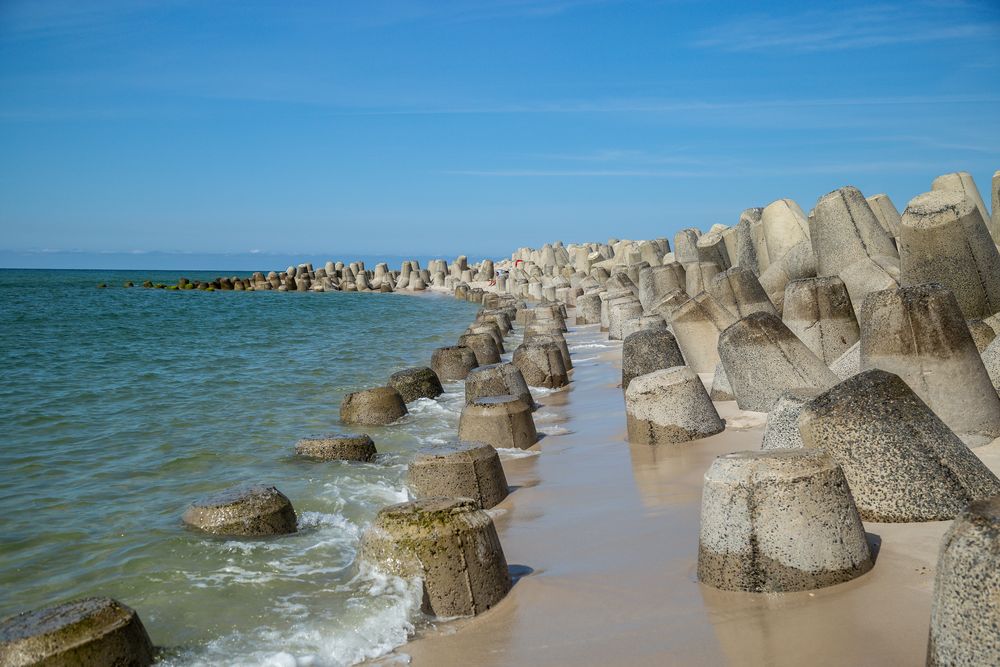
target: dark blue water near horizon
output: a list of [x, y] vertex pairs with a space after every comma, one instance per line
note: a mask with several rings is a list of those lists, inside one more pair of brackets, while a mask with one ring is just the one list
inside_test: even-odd
[[[419, 585], [359, 570], [353, 562], [359, 534], [381, 506], [406, 499], [404, 467], [416, 449], [453, 438], [463, 400], [461, 384], [452, 384], [442, 399], [416, 401], [400, 425], [367, 428], [382, 454], [377, 464], [313, 463], [290, 456], [296, 440], [306, 435], [346, 429], [339, 424], [339, 403], [346, 392], [385, 383], [389, 374], [404, 367], [428, 365], [433, 348], [453, 344], [475, 314], [475, 305], [440, 295], [171, 291], [120, 287], [125, 280], [175, 283], [177, 278], [208, 279], [232, 272], [0, 270], [0, 510], [4, 532], [0, 548], [0, 616], [88, 595], [111, 595], [136, 608], [157, 645], [166, 647], [165, 664], [220, 664], [341, 665], [376, 655], [403, 641], [419, 613]], [[178, 519], [189, 501], [245, 480], [274, 484], [291, 498], [299, 514], [300, 530], [296, 535], [267, 540], [227, 540], [200, 535], [184, 528]]]

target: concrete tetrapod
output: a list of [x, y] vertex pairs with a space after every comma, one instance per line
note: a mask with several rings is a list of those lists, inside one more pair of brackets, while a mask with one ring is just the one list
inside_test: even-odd
[[842, 466], [862, 517], [866, 521], [899, 522], [947, 520], [953, 518], [971, 502], [1000, 493], [1000, 481], [898, 376], [878, 369], [865, 371], [846, 380], [820, 395], [800, 410], [799, 427], [804, 447], [824, 449]]
[[513, 354], [512, 362], [521, 372], [529, 387], [559, 388], [569, 383], [568, 372], [563, 361], [562, 353], [558, 345], [548, 342], [539, 342], [532, 344], [523, 344], [517, 347]]
[[664, 329], [648, 329], [634, 333], [625, 338], [622, 348], [622, 390], [626, 391], [633, 378], [655, 371], [684, 365], [684, 359], [673, 334], [669, 330]]
[[468, 616], [481, 613], [496, 605], [509, 591], [512, 585], [505, 557], [492, 520], [472, 498], [429, 498], [390, 506], [382, 509], [371, 526], [362, 535], [358, 559], [390, 574], [407, 578], [421, 577], [424, 589], [423, 612], [440, 617]]
[[580, 325], [593, 324], [599, 324], [601, 320], [601, 300], [599, 292], [593, 292], [577, 297], [576, 306], [576, 324]]
[[997, 560], [1000, 550], [1000, 497], [996, 496], [990, 499], [974, 502], [958, 516], [943, 538], [939, 554], [933, 593], [927, 659], [927, 666], [980, 665], [999, 665], [1000, 659], [1000, 575]]
[[435, 398], [444, 393], [440, 380], [435, 372], [430, 367], [419, 367], [407, 369], [394, 373], [389, 377], [388, 385], [400, 393], [404, 403], [409, 403], [419, 398]]
[[684, 267], [679, 262], [672, 262], [662, 266], [655, 266], [643, 269], [639, 275], [639, 292], [638, 297], [645, 311], [649, 311], [667, 294], [673, 290], [684, 290], [686, 286], [686, 279]]
[[520, 370], [511, 361], [480, 367], [470, 372], [466, 379], [465, 386], [465, 404], [470, 404], [476, 399], [482, 397], [512, 395], [521, 399], [525, 404], [534, 409], [535, 404], [527, 384]]
[[494, 340], [490, 334], [484, 333], [477, 333], [475, 334], [464, 334], [459, 337], [459, 345], [466, 347], [472, 350], [475, 356], [478, 365], [484, 365], [498, 363], [500, 362], [500, 352]]
[[620, 340], [623, 338], [622, 333], [622, 328], [626, 321], [641, 316], [644, 311], [640, 302], [637, 298], [622, 297], [608, 302], [609, 340]]
[[526, 332], [523, 341], [524, 345], [533, 346], [548, 344], [554, 344], [559, 348], [564, 366], [567, 371], [572, 370], [573, 366], [567, 342], [564, 336], [559, 332], [541, 334], [543, 333]]
[[985, 318], [1000, 310], [1000, 254], [989, 233], [984, 218], [974, 203], [960, 192], [943, 190], [922, 194], [910, 201], [902, 217], [900, 241], [900, 285], [907, 286], [930, 282], [940, 283], [953, 292], [966, 318]]
[[715, 276], [707, 289], [719, 303], [736, 317], [741, 318], [751, 313], [760, 311], [777, 314], [776, 310], [759, 281], [756, 275], [746, 268], [734, 267]]
[[818, 200], [810, 224], [810, 239], [817, 258], [817, 275], [822, 276], [836, 275], [847, 266], [865, 257], [882, 256], [894, 257], [898, 254], [892, 238], [880, 223], [863, 195], [857, 188], [846, 186], [825, 195]]
[[862, 308], [861, 329], [861, 365], [862, 369], [879, 368], [899, 375], [942, 420], [972, 446], [984, 444], [1000, 436], [1000, 397], [993, 388], [981, 357], [953, 294], [939, 284], [925, 284], [873, 293], [866, 298]]
[[979, 211], [984, 220], [989, 220], [985, 203], [971, 174], [967, 172], [953, 172], [936, 177], [932, 182], [931, 190], [935, 192], [953, 191], [970, 200]]
[[992, 383], [997, 392], [1000, 393], [1000, 337], [998, 337], [982, 352], [982, 360]]
[[725, 426], [698, 375], [686, 365], [651, 372], [632, 379], [625, 393], [627, 427], [629, 442], [637, 444], [669, 444], [686, 442], [714, 435], [724, 430]]
[[497, 448], [510, 448], [527, 449], [536, 443], [538, 439], [531, 408], [518, 397], [508, 395], [504, 396], [489, 396], [478, 398], [463, 408], [460, 418], [458, 432], [459, 438], [465, 441], [485, 443]]
[[384, 425], [394, 422], [408, 413], [402, 397], [396, 389], [386, 386], [350, 393], [345, 396], [340, 407], [340, 420], [346, 424]]
[[842, 280], [834, 275], [792, 281], [786, 287], [782, 320], [795, 335], [827, 365], [831, 364], [860, 339], [859, 327], [847, 289]]
[[802, 408], [818, 396], [822, 391], [815, 389], [792, 389], [782, 393], [772, 410], [768, 413], [761, 448], [766, 450], [771, 449], [796, 449], [804, 447], [799, 428], [799, 419]]
[[890, 257], [865, 257], [847, 267], [839, 273], [839, 277], [844, 283], [849, 295], [856, 319], [860, 322], [862, 305], [866, 296], [874, 292], [898, 287], [900, 274], [899, 267], [899, 259]]
[[303, 457], [324, 460], [338, 460], [368, 462], [374, 461], [377, 454], [375, 444], [368, 435], [338, 434], [333, 434], [316, 437], [305, 438], [298, 441], [295, 446], [296, 454]]
[[721, 361], [717, 365], [713, 374], [712, 382], [710, 390], [710, 396], [713, 401], [735, 401], [735, 395], [730, 384], [725, 372], [725, 368]]
[[718, 343], [720, 333], [736, 321], [733, 315], [708, 293], [704, 292], [678, 306], [673, 310], [671, 320], [674, 334], [688, 366], [697, 372], [711, 373], [719, 361]]
[[23, 612], [0, 621], [0, 663], [6, 667], [26, 667], [36, 665], [66, 666], [111, 665], [143, 667], [154, 663], [154, 648], [140, 619], [133, 609], [113, 599], [104, 597], [89, 597], [42, 609]]
[[785, 390], [803, 388], [826, 389], [836, 384], [840, 379], [776, 316], [769, 313], [757, 312], [746, 317], [726, 329], [719, 338], [718, 350], [740, 409], [769, 412]]
[[479, 365], [474, 352], [470, 348], [463, 346], [451, 346], [435, 349], [432, 355], [432, 368], [441, 380], [447, 381], [464, 380], [471, 370]]
[[868, 572], [873, 564], [864, 529], [843, 471], [829, 456], [822, 452], [806, 450], [739, 451], [717, 458], [705, 475], [702, 503], [698, 561], [698, 578], [702, 583], [724, 590], [755, 592], [778, 592], [815, 589], [848, 581]]
[[470, 498], [478, 502], [483, 509], [489, 509], [507, 497], [509, 490], [499, 456], [495, 448], [487, 444], [474, 442], [459, 442], [452, 444], [443, 450], [439, 447], [419, 453], [408, 466], [407, 485], [416, 498], [445, 497], [457, 497]]
[[488, 334], [493, 340], [499, 353], [503, 354], [505, 351], [503, 340], [503, 334], [499, 326], [494, 322], [475, 322], [466, 330], [466, 334]]
[[273, 486], [255, 484], [235, 486], [192, 503], [185, 512], [182, 519], [185, 524], [211, 534], [239, 536], [261, 536], [294, 533], [297, 528], [297, 516], [288, 498]]
[[794, 247], [803, 241], [809, 243], [809, 226], [806, 216], [799, 205], [792, 199], [781, 199], [771, 203], [761, 211], [761, 225], [765, 240], [769, 262], [768, 266], [777, 262]]

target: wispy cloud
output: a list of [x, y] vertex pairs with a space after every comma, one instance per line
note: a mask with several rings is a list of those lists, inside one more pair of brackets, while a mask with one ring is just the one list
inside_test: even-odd
[[963, 39], [1000, 39], [1000, 22], [989, 12], [983, 12], [982, 20], [975, 20], [966, 12], [956, 12], [950, 7], [934, 3], [907, 2], [902, 4], [842, 5], [831, 9], [813, 10], [791, 15], [751, 14], [732, 19], [707, 30], [694, 42], [695, 46], [731, 52], [759, 51], [800, 52], [861, 49], [900, 44], [945, 41]]
[[782, 176], [802, 174], [842, 174], [848, 176], [858, 173], [879, 173], [891, 171], [904, 171], [913, 172], [932, 171], [938, 167], [933, 162], [913, 161], [881, 161], [830, 163], [786, 163], [768, 167], [757, 164], [745, 164], [741, 165], [727, 164], [723, 161], [713, 169], [689, 170], [657, 170], [624, 168], [618, 169], [578, 170], [531, 168], [495, 169], [464, 169], [446, 170], [438, 173], [459, 176], [509, 178], [668, 178], [693, 179], [750, 176]]

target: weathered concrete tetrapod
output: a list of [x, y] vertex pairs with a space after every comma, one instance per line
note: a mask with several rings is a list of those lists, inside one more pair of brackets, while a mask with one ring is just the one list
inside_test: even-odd
[[641, 330], [625, 338], [622, 348], [622, 390], [626, 391], [632, 379], [655, 371], [685, 365], [683, 356], [673, 334], [665, 328]]
[[370, 462], [375, 459], [377, 452], [374, 442], [367, 434], [356, 435], [352, 434], [331, 434], [315, 437], [305, 438], [298, 441], [295, 446], [296, 454], [303, 457], [324, 460], [337, 460]]
[[767, 417], [761, 448], [766, 449], [796, 449], [804, 447], [799, 428], [799, 419], [802, 408], [818, 396], [822, 391], [815, 389], [792, 389], [782, 393]]
[[593, 292], [577, 297], [576, 304], [576, 322], [578, 325], [591, 324], [599, 324], [601, 319], [601, 305], [602, 301], [598, 292]]
[[416, 498], [443, 497], [461, 497], [475, 499], [483, 509], [490, 509], [508, 496], [509, 490], [499, 456], [495, 448], [487, 444], [474, 442], [456, 442], [443, 449], [437, 448], [419, 453], [408, 466], [407, 485]]
[[390, 506], [382, 509], [371, 526], [363, 535], [359, 550], [359, 559], [391, 574], [404, 577], [419, 577], [423, 580], [425, 612], [440, 617], [468, 616], [482, 613], [497, 604], [512, 587], [505, 557], [491, 518], [476, 501], [468, 498], [429, 498]]
[[458, 432], [460, 440], [485, 443], [497, 448], [512, 448], [527, 449], [538, 441], [537, 433], [533, 419], [531, 407], [517, 396], [488, 396], [477, 398], [463, 408], [460, 419]]
[[997, 566], [1000, 552], [1000, 495], [974, 502], [956, 518], [942, 540], [934, 582], [927, 659], [927, 666], [980, 665], [999, 665], [1000, 658], [1000, 570]]
[[862, 308], [861, 329], [861, 365], [862, 369], [879, 368], [899, 375], [942, 420], [972, 446], [987, 443], [1000, 435], [1000, 397], [993, 388], [983, 362], [953, 293], [940, 285], [932, 283], [872, 293], [866, 298]]
[[860, 333], [853, 306], [846, 287], [841, 279], [835, 275], [791, 281], [786, 287], [782, 320], [795, 335], [827, 365], [831, 364], [860, 339]]
[[737, 318], [741, 318], [751, 313], [760, 311], [778, 314], [756, 275], [747, 269], [739, 267], [733, 267], [715, 276], [707, 289], [718, 302]]
[[848, 581], [868, 572], [873, 565], [863, 526], [843, 472], [836, 462], [823, 452], [806, 450], [739, 451], [717, 458], [706, 474], [703, 490], [697, 576], [701, 582], [719, 589], [752, 592], [778, 592], [815, 589]]
[[708, 293], [704, 292], [676, 307], [672, 312], [671, 321], [674, 334], [688, 366], [697, 372], [711, 373], [719, 361], [718, 343], [720, 333], [736, 321], [733, 315]]
[[817, 258], [817, 275], [822, 276], [836, 275], [844, 268], [865, 257], [884, 256], [892, 257], [897, 255], [896, 247], [891, 237], [879, 222], [864, 196], [857, 188], [846, 186], [825, 195], [818, 200], [810, 224], [810, 239]]
[[555, 344], [560, 350], [561, 357], [562, 357], [564, 366], [567, 371], [572, 370], [573, 366], [567, 342], [564, 336], [560, 333], [536, 334], [532, 334], [529, 336], [526, 332], [524, 340], [524, 344], [529, 346], [540, 345], [547, 343]]
[[154, 663], [154, 648], [140, 618], [133, 609], [113, 599], [104, 597], [89, 597], [14, 615], [0, 621], [0, 664], [9, 667], [26, 667], [36, 665], [67, 666], [114, 665], [143, 667]]
[[862, 305], [866, 296], [873, 292], [899, 287], [900, 274], [898, 258], [890, 257], [865, 257], [848, 266], [839, 273], [839, 277], [844, 283], [849, 295], [856, 318], [860, 323]]
[[950, 191], [959, 193], [972, 202], [980, 212], [984, 220], [989, 220], [987, 209], [980, 193], [971, 174], [967, 172], [953, 172], [936, 177], [932, 182], [931, 189], [936, 192]]
[[801, 409], [799, 427], [804, 447], [824, 449], [842, 466], [862, 517], [865, 521], [904, 522], [944, 520], [952, 518], [972, 501], [987, 498], [1000, 492], [1000, 481], [917, 395], [897, 376], [882, 370], [868, 370], [852, 377], [823, 393]]
[[408, 413], [406, 406], [400, 393], [392, 387], [384, 386], [350, 393], [345, 396], [340, 407], [340, 418], [343, 423], [350, 424], [385, 425], [395, 421]]
[[532, 344], [523, 344], [514, 350], [512, 361], [521, 372], [529, 387], [557, 388], [569, 384], [568, 372], [564, 364], [561, 350], [558, 345], [548, 342], [539, 342]]
[[717, 365], [713, 374], [710, 390], [710, 396], [713, 401], [735, 401], [735, 396], [730, 383], [726, 375], [724, 366], [720, 361]]
[[965, 318], [984, 318], [1000, 310], [1000, 254], [990, 235], [983, 217], [974, 203], [959, 191], [943, 190], [922, 194], [911, 200], [903, 214], [900, 239], [900, 285], [908, 286], [929, 282], [938, 282], [953, 291]]
[[459, 345], [464, 346], [472, 350], [475, 355], [476, 359], [478, 365], [483, 365], [496, 363], [500, 363], [500, 353], [494, 340], [491, 335], [484, 333], [479, 334], [464, 334], [459, 337]]
[[622, 332], [625, 322], [631, 319], [642, 316], [643, 310], [642, 306], [639, 300], [633, 297], [626, 297], [612, 300], [608, 302], [608, 318], [609, 324], [608, 331], [610, 340], [621, 340], [623, 337]]
[[435, 349], [432, 355], [432, 368], [441, 380], [448, 381], [463, 380], [471, 370], [479, 365], [474, 352], [470, 348], [463, 346], [449, 346]]
[[777, 262], [786, 254], [799, 243], [809, 241], [809, 227], [807, 219], [800, 206], [793, 199], [780, 199], [769, 204], [761, 213], [761, 224], [766, 244], [768, 259], [768, 266]]
[[254, 484], [235, 486], [201, 499], [190, 505], [183, 515], [183, 523], [205, 532], [221, 535], [246, 536], [259, 536], [294, 533], [297, 526], [297, 516], [288, 498], [273, 486]]
[[440, 380], [435, 372], [429, 367], [408, 368], [394, 373], [389, 377], [388, 384], [402, 395], [404, 403], [409, 403], [419, 398], [435, 398], [444, 393]]
[[639, 278], [639, 292], [638, 297], [644, 309], [649, 311], [667, 294], [673, 290], [684, 290], [686, 286], [685, 268], [679, 262], [672, 262], [662, 266], [651, 266], [640, 271]]
[[513, 395], [518, 397], [530, 407], [534, 408], [534, 401], [527, 384], [520, 370], [511, 361], [474, 368], [466, 378], [465, 387], [465, 401], [468, 405], [478, 398], [489, 396]]
[[725, 424], [718, 414], [703, 384], [697, 374], [686, 365], [651, 372], [632, 379], [625, 393], [627, 427], [629, 442], [640, 444], [666, 444], [687, 442], [716, 434], [724, 430]]
[[840, 380], [776, 315], [758, 311], [733, 324], [722, 333], [718, 343], [719, 353], [740, 409], [764, 412], [770, 411], [782, 393], [790, 389], [804, 388], [827, 389]]

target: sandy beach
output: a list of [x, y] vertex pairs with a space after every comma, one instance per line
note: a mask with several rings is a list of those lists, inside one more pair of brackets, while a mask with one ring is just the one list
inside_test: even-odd
[[[567, 337], [577, 364], [569, 388], [539, 397], [542, 413], [554, 413], [566, 433], [546, 437], [536, 446], [542, 454], [503, 462], [514, 492], [493, 511], [509, 565], [519, 577], [511, 593], [495, 608], [475, 618], [440, 623], [387, 657], [384, 662], [410, 659], [413, 665], [603, 665], [612, 664], [850, 665], [922, 664], [925, 658], [932, 589], [939, 542], [950, 522], [895, 524], [865, 523], [870, 542], [879, 554], [873, 571], [853, 581], [814, 591], [768, 595], [724, 592], [697, 583], [696, 566], [702, 477], [714, 458], [723, 453], [760, 448], [764, 414], [741, 412], [732, 401], [716, 403], [728, 429], [715, 436], [676, 447], [637, 445], [626, 442], [624, 404], [620, 384], [620, 346], [594, 325], [574, 327]], [[1000, 461], [996, 442], [976, 451], [994, 471]]]

